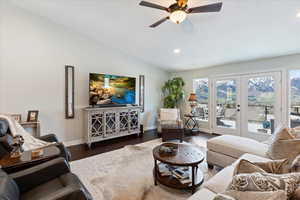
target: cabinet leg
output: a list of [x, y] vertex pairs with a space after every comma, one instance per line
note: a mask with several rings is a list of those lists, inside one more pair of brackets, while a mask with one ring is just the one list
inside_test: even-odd
[[93, 145], [91, 143], [87, 143], [89, 149], [91, 149], [91, 145]]
[[214, 165], [207, 163], [209, 169], [213, 169], [214, 167]]
[[154, 185], [157, 186], [157, 175], [158, 171], [157, 160], [154, 160]]

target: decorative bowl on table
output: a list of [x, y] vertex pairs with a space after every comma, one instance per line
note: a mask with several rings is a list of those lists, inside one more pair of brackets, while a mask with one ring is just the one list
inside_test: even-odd
[[171, 156], [176, 155], [178, 148], [178, 144], [172, 143], [165, 143], [161, 145], [159, 149], [159, 154], [163, 156]]

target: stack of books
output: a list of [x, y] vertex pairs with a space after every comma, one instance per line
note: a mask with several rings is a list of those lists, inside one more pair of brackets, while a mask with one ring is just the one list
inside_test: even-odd
[[158, 168], [159, 166], [159, 171], [161, 176], [171, 176], [177, 179], [182, 184], [190, 184], [192, 181], [190, 176], [190, 172], [189, 167], [185, 167], [173, 166], [163, 163], [159, 163]]

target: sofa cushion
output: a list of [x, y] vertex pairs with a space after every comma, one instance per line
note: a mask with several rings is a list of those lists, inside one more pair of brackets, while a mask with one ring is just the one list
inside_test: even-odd
[[203, 188], [201, 189], [192, 195], [188, 200], [213, 200], [216, 195], [216, 193], [215, 193], [210, 190], [206, 188]]
[[206, 182], [204, 182], [203, 186], [208, 189], [215, 193], [221, 193], [225, 191], [232, 180], [233, 174], [235, 168], [231, 165], [222, 170]]
[[241, 156], [246, 153], [248, 153], [264, 157], [268, 156], [266, 154], [266, 153], [268, 149], [268, 145], [264, 144], [252, 139], [236, 136], [227, 135], [223, 135], [223, 136], [216, 137], [211, 139], [207, 141], [207, 147], [210, 151], [219, 152], [223, 154], [228, 155], [235, 158], [239, 158]]
[[230, 190], [227, 191], [223, 193], [236, 199], [237, 200], [280, 200], [286, 200], [287, 198], [285, 191], [281, 190], [268, 192], [257, 192], [247, 191], [245, 192]]
[[214, 198], [213, 200], [237, 200], [233, 197], [225, 194], [217, 194]]

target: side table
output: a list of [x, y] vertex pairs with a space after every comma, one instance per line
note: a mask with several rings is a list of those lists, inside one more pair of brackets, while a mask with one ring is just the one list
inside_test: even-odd
[[20, 122], [20, 124], [23, 128], [27, 129], [25, 128], [29, 128], [33, 130], [33, 136], [36, 137], [40, 137], [40, 123], [39, 121], [35, 122], [30, 122], [22, 121], [24, 122]]
[[[154, 183], [156, 186], [158, 182], [159, 183], [172, 188], [179, 189], [190, 189], [194, 193], [198, 187], [202, 184], [204, 180], [204, 176], [202, 171], [198, 168], [199, 164], [203, 162], [204, 157], [201, 151], [198, 147], [194, 145], [184, 144], [178, 144], [178, 149], [176, 155], [168, 155], [170, 156], [160, 154], [159, 148], [167, 144], [167, 143], [155, 147], [153, 150], [154, 166], [153, 172], [154, 178]], [[189, 177], [192, 181], [189, 183], [182, 183], [176, 178], [172, 175], [164, 176], [160, 173], [159, 166], [160, 163], [164, 163], [169, 165], [179, 167], [177, 166], [185, 167], [189, 167]]]
[[186, 129], [190, 129], [192, 131], [198, 131], [200, 127], [199, 126], [199, 125], [196, 120], [196, 118], [200, 117], [199, 116], [190, 114], [185, 114], [184, 117], [186, 118], [185, 123], [185, 127]]
[[54, 146], [49, 146], [44, 148], [43, 149], [43, 154], [40, 156], [36, 157], [32, 157], [32, 151], [24, 151], [20, 157], [16, 158], [12, 158], [11, 159], [10, 154], [8, 154], [0, 159], [0, 165], [2, 169], [3, 170], [8, 173], [11, 173], [39, 164], [57, 157], [59, 157], [60, 153], [60, 151], [58, 147]]

